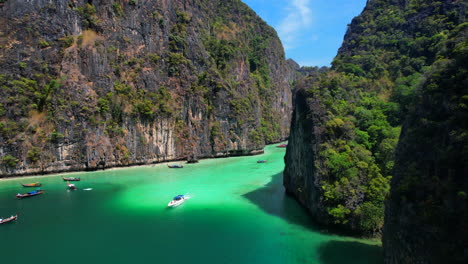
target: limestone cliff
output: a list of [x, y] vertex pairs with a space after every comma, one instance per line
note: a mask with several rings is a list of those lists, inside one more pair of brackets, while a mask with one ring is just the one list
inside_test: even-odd
[[[299, 87], [294, 102], [294, 109], [291, 122], [291, 133], [289, 139], [285, 157], [284, 184], [288, 193], [294, 195], [298, 202], [308, 209], [313, 218], [324, 224], [330, 224], [323, 203], [323, 198], [320, 194], [321, 190], [318, 171], [314, 163], [309, 161], [317, 160], [318, 156], [317, 147], [320, 142], [320, 130], [316, 130], [317, 124], [322, 121], [320, 115], [322, 114], [319, 107], [312, 110], [314, 102], [307, 101], [308, 96], [305, 89]], [[304, 83], [296, 85], [302, 87]]]
[[[332, 64], [331, 71], [309, 76], [296, 85], [295, 107], [291, 127], [291, 135], [285, 159], [284, 183], [286, 190], [308, 209], [316, 222], [337, 227], [358, 234], [368, 235], [381, 233], [384, 225], [385, 202], [390, 193], [390, 180], [402, 165], [397, 163], [402, 161], [394, 158], [403, 122], [415, 106], [422, 86], [433, 87], [425, 82], [432, 67], [437, 67], [446, 56], [446, 51], [455, 48], [449, 41], [450, 35], [464, 25], [466, 18], [466, 2], [449, 0], [434, 1], [390, 0], [369, 0], [360, 16], [354, 18], [349, 26], [342, 45]], [[444, 100], [435, 101], [428, 99], [425, 109], [446, 107]], [[401, 248], [410, 248], [409, 241], [391, 237], [395, 243], [402, 242]], [[407, 221], [396, 213], [392, 221]], [[400, 212], [396, 205], [392, 211]], [[435, 184], [433, 192], [439, 189]]]
[[288, 65], [285, 59], [283, 49], [275, 31], [239, 0], [217, 1], [199, 0], [79, 1], [51, 0], [9, 0], [0, 2], [0, 154], [2, 163], [0, 176], [89, 169], [183, 159], [189, 157], [209, 157], [248, 154], [261, 149], [267, 143], [275, 142], [288, 137], [291, 107], [291, 94]]
[[385, 251], [385, 263], [468, 263], [468, 257], [468, 134], [468, 113], [467, 109], [468, 99], [468, 47], [466, 41], [468, 34], [468, 24], [463, 24], [449, 35], [445, 51], [440, 53], [441, 57], [426, 74], [426, 79], [421, 85], [420, 91], [415, 107], [411, 110], [403, 128], [396, 154], [396, 165], [391, 187], [391, 194], [386, 206], [383, 242]]

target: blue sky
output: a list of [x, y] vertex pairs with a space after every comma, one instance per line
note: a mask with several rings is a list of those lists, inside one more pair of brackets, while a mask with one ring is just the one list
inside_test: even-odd
[[348, 25], [354, 17], [360, 14], [364, 7], [367, 0], [241, 0], [248, 5], [265, 21], [276, 29], [285, 49], [286, 57], [293, 59], [302, 66], [329, 66], [341, 44]]

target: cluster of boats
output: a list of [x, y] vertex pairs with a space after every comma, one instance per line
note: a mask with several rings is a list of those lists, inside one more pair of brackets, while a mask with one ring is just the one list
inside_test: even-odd
[[[185, 202], [189, 198], [184, 195], [177, 195], [168, 203], [168, 207], [176, 207]], [[45, 192], [42, 190], [38, 189], [24, 194], [19, 193], [15, 196], [19, 199], [39, 195]], [[70, 183], [70, 181], [79, 181], [82, 179], [75, 177], [62, 177], [63, 181], [67, 181], [67, 188], [71, 190], [76, 190], [77, 188], [74, 183]], [[0, 224], [3, 224], [15, 221], [18, 217], [18, 215], [11, 216], [11, 217], [3, 219], [0, 218]], [[38, 182], [34, 182], [36, 183], [20, 184], [24, 187], [42, 187], [42, 184]], [[183, 165], [176, 164], [174, 165], [168, 165], [169, 168], [183, 168]], [[283, 148], [287, 147], [287, 144], [281, 144], [276, 147]], [[266, 163], [268, 160], [258, 160], [257, 163]], [[92, 190], [92, 188], [87, 188], [86, 190]]]
[[[24, 194], [18, 193], [16, 196], [18, 199], [25, 198], [42, 194], [45, 192], [43, 190], [37, 189], [37, 190], [25, 193]], [[72, 177], [66, 178], [62, 177], [63, 180], [68, 182], [67, 185], [67, 188], [72, 190], [76, 190], [77, 189], [75, 185], [70, 183], [69, 182], [70, 181], [78, 181], [82, 180], [80, 178]], [[24, 187], [41, 187], [42, 185], [41, 183], [37, 182], [36, 183], [20, 184]]]
[[[39, 195], [44, 193], [44, 191], [39, 188], [36, 190], [21, 194], [21, 193], [16, 194], [16, 198], [20, 199]], [[74, 177], [70, 177], [66, 178], [62, 177], [63, 181], [67, 181], [67, 188], [71, 190], [75, 190], [77, 189], [75, 185], [69, 182], [72, 181], [79, 181], [82, 179]], [[0, 218], [0, 224], [3, 224], [15, 221], [18, 217], [18, 215], [15, 215], [4, 219]], [[34, 183], [22, 184], [20, 184], [24, 187], [41, 187], [42, 185], [41, 183], [37, 182]], [[86, 189], [90, 191], [90, 188]]]
[[[177, 195], [169, 202], [168, 207], [177, 207], [188, 199], [186, 196], [182, 195]], [[34, 191], [33, 191], [23, 194], [18, 193], [16, 196], [19, 199], [39, 195], [44, 193], [44, 191], [39, 189]], [[68, 182], [67, 184], [67, 188], [71, 190], [75, 190], [77, 189], [75, 185], [69, 182], [70, 181], [80, 181], [80, 178], [63, 178], [63, 180]], [[17, 220], [18, 215], [16, 215], [8, 218], [2, 219], [0, 217], [0, 224], [3, 224], [8, 223]], [[29, 184], [21, 184], [25, 187], [39, 187], [43, 185], [40, 183], [31, 183]], [[88, 189], [83, 189], [86, 190], [93, 190], [90, 188], [86, 188]]]

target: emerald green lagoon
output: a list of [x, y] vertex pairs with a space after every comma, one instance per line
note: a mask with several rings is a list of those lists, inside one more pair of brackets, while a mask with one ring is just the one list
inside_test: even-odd
[[[0, 180], [0, 217], [6, 218], [18, 211], [19, 217], [17, 222], [0, 225], [0, 258], [2, 263], [142, 263], [191, 263], [232, 263], [238, 264], [261, 263], [275, 264], [316, 263], [382, 263], [381, 247], [376, 242], [335, 235], [313, 225], [305, 212], [292, 198], [285, 196], [282, 181], [285, 149], [267, 145], [264, 155], [203, 160], [196, 164], [184, 164], [184, 169], [171, 169], [164, 164], [89, 172], [71, 173], [66, 176], [81, 177], [81, 182], [74, 182], [79, 190], [69, 191], [60, 175]], [[30, 183], [39, 181], [45, 194], [19, 200], [14, 197], [19, 192], [24, 193], [37, 188], [23, 188], [19, 183]], [[167, 208], [168, 202], [177, 194], [191, 195], [190, 199], [177, 208]], [[268, 163], [255, 163], [261, 159], [267, 159]], [[94, 188], [88, 192], [84, 188]]]

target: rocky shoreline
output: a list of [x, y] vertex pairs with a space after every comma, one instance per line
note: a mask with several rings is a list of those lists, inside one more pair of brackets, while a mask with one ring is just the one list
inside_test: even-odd
[[[23, 177], [48, 175], [55, 174], [79, 172], [87, 172], [92, 171], [105, 170], [117, 168], [122, 168], [139, 166], [143, 166], [166, 163], [180, 161], [187, 162], [187, 157], [179, 157], [181, 158], [167, 159], [155, 159], [132, 163], [125, 164], [112, 162], [101, 166], [91, 167], [86, 167], [85, 163], [80, 166], [68, 166], [70, 167], [62, 166], [63, 167], [55, 166], [51, 166], [42, 171], [40, 168], [32, 168], [25, 170], [22, 172], [15, 172], [8, 174], [0, 174], [0, 179]], [[206, 155], [198, 157], [197, 156], [197, 160], [224, 158], [236, 157], [243, 156], [249, 156], [260, 155], [264, 153], [264, 148], [257, 148], [259, 149], [244, 150], [240, 150], [220, 152], [210, 155]], [[283, 140], [271, 143], [272, 144], [277, 144], [285, 141], [285, 138]]]

